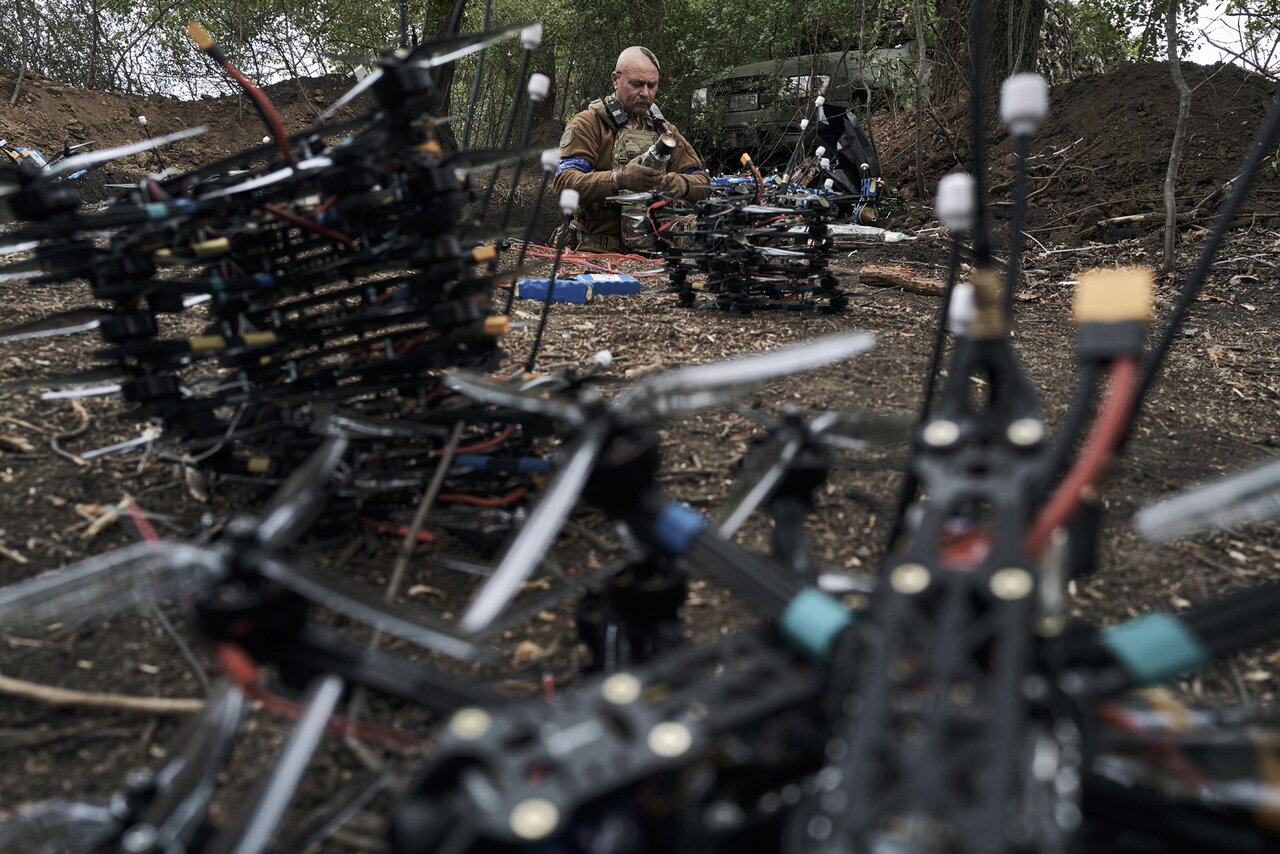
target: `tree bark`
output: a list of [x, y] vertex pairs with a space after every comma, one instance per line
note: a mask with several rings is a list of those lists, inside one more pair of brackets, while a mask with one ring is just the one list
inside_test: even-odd
[[[994, 80], [983, 83], [997, 83], [1016, 71], [1033, 71], [1037, 68], [1041, 27], [1044, 22], [1047, 7], [1046, 0], [1010, 0], [1006, 4], [996, 1], [989, 4], [991, 18], [989, 43], [992, 50], [991, 64]], [[933, 101], [944, 102], [966, 91], [973, 66], [969, 52], [969, 25], [973, 8], [973, 0], [935, 0], [939, 23], [935, 51], [935, 65], [931, 74], [930, 91]], [[996, 92], [997, 86], [987, 85], [983, 89]]]
[[1192, 93], [1181, 72], [1178, 51], [1177, 26], [1178, 0], [1169, 0], [1165, 18], [1165, 31], [1170, 72], [1179, 93], [1179, 110], [1164, 185], [1165, 226], [1162, 269], [1167, 274], [1173, 270], [1177, 231], [1176, 177], [1185, 141], [1190, 110]]
[[913, 13], [915, 20], [917, 59], [914, 100], [915, 114], [915, 132], [914, 149], [915, 183], [917, 199], [925, 199], [923, 175], [922, 138], [924, 85], [924, 77], [926, 69], [926, 58], [923, 19], [923, 11], [920, 0], [913, 0]]

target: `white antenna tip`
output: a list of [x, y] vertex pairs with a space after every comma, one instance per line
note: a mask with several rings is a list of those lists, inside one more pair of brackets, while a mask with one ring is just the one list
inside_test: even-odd
[[546, 171], [552, 171], [556, 169], [560, 161], [560, 156], [559, 149], [551, 148], [553, 149], [545, 149], [540, 156], [540, 161], [542, 169]]
[[1038, 74], [1030, 73], [1020, 73], [1007, 78], [1001, 86], [1000, 109], [1000, 117], [1014, 135], [1029, 135], [1035, 131], [1043, 121], [1048, 111], [1049, 86], [1045, 78]]
[[561, 210], [566, 215], [571, 215], [578, 209], [580, 197], [578, 191], [571, 189], [566, 189], [561, 192], [559, 200]]
[[597, 352], [593, 358], [593, 365], [599, 368], [607, 368], [612, 364], [613, 358], [611, 351], [606, 349]]
[[964, 232], [972, 228], [975, 216], [975, 182], [970, 174], [963, 172], [955, 172], [944, 176], [939, 182], [935, 198], [935, 212], [945, 227], [954, 232]]
[[550, 90], [551, 83], [550, 79], [546, 74], [536, 73], [530, 76], [527, 85], [527, 89], [529, 97], [533, 102], [538, 102], [544, 99]]
[[139, 115], [137, 118], [139, 124], [145, 126], [149, 123], [145, 115]]
[[540, 22], [526, 27], [521, 30], [520, 35], [522, 45], [525, 50], [532, 50], [541, 44], [543, 33], [543, 28]]

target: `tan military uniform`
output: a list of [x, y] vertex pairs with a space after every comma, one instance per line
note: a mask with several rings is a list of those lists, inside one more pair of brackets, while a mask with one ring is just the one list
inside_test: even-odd
[[[685, 195], [691, 200], [705, 198], [709, 193], [710, 177], [697, 154], [676, 128], [656, 111], [639, 117], [622, 114], [615, 100], [613, 114], [601, 98], [570, 119], [560, 141], [560, 163], [553, 185], [557, 195], [569, 187], [580, 193], [580, 206], [571, 226], [570, 244], [584, 251], [614, 252], [624, 248], [624, 233], [627, 245], [636, 245], [634, 229], [644, 230], [641, 221], [646, 205], [623, 205], [603, 201], [609, 196], [620, 194], [613, 182], [613, 172], [649, 148], [661, 132], [671, 133], [679, 143], [667, 163], [666, 171], [685, 175], [689, 180], [689, 192]], [[625, 118], [625, 124], [619, 124], [614, 115]]]

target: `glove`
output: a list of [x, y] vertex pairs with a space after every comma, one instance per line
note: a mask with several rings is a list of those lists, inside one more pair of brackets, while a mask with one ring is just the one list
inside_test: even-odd
[[663, 194], [673, 196], [679, 198], [686, 198], [689, 193], [691, 183], [687, 177], [681, 174], [675, 173], [668, 173], [664, 176], [663, 185]]
[[613, 174], [615, 186], [619, 190], [646, 191], [655, 191], [661, 188], [664, 173], [659, 170], [643, 166], [639, 161], [643, 155], [639, 155], [624, 166], [614, 170]]
[[697, 201], [707, 197], [709, 193], [709, 187], [699, 182], [692, 181], [689, 176], [677, 173], [668, 173], [664, 176], [662, 192], [666, 195], [691, 201]]

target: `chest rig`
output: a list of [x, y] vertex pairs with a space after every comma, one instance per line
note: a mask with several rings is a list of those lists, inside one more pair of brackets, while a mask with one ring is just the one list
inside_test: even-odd
[[[614, 130], [614, 141], [608, 161], [610, 169], [620, 168], [650, 148], [659, 135], [667, 130], [665, 120], [656, 105], [651, 105], [648, 116], [639, 118], [631, 117], [613, 96], [591, 102], [589, 108], [595, 110], [605, 118], [606, 124]], [[657, 247], [646, 219], [647, 202], [612, 203], [604, 202], [588, 213], [590, 217], [606, 216], [616, 211], [620, 221], [621, 250], [625, 252], [654, 251]]]

